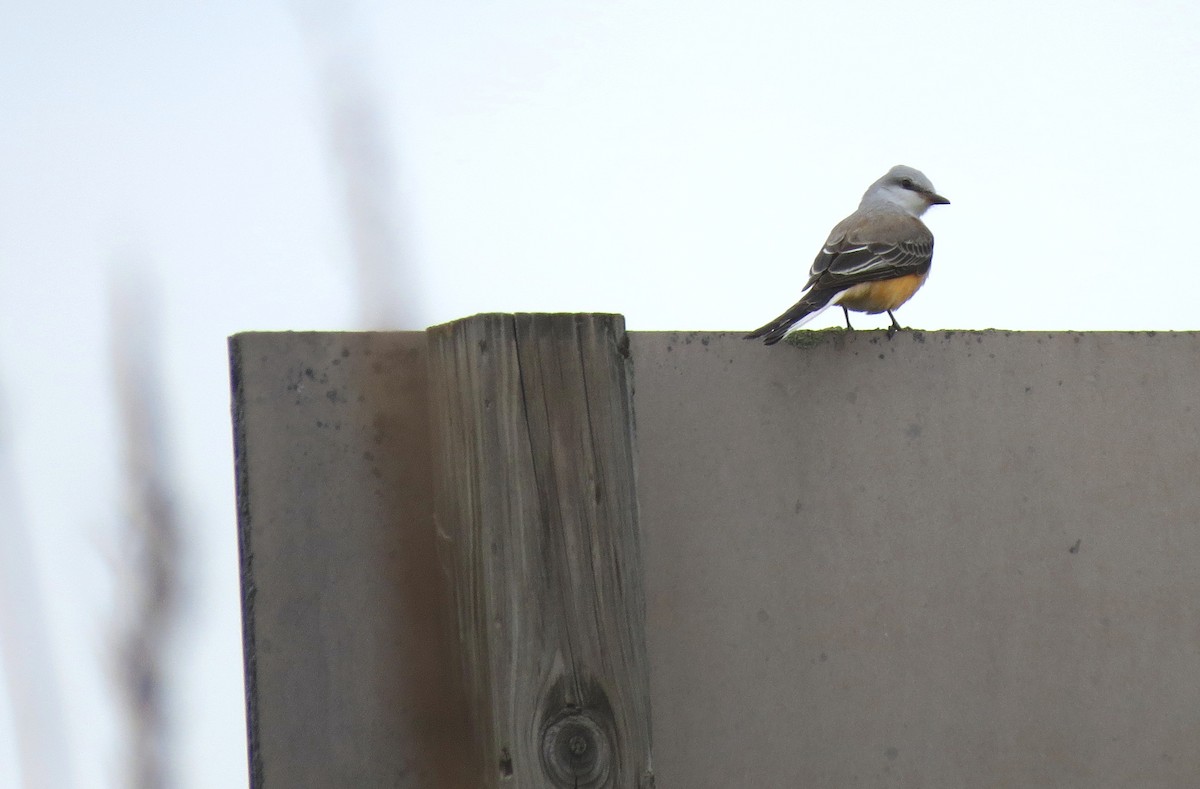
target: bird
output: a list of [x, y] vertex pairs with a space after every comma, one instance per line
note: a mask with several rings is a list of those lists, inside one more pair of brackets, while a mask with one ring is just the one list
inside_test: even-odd
[[888, 331], [889, 337], [901, 328], [893, 313], [923, 285], [930, 271], [934, 242], [933, 235], [920, 218], [932, 205], [948, 205], [950, 201], [937, 193], [929, 179], [920, 171], [904, 165], [896, 165], [866, 190], [856, 211], [835, 226], [813, 263], [801, 299], [777, 318], [746, 335], [746, 339], [762, 339], [766, 345], [775, 344], [790, 331], [834, 304], [841, 306], [850, 330], [849, 309], [874, 315], [886, 311], [893, 322]]

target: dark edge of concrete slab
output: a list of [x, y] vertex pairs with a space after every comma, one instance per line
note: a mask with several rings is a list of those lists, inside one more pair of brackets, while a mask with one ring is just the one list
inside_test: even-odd
[[241, 342], [244, 334], [238, 334], [228, 338], [236, 498], [240, 585], [241, 589], [244, 689], [246, 713], [248, 764], [251, 789], [259, 789], [263, 784], [263, 768], [258, 733], [256, 644], [255, 646], [255, 592], [253, 580], [253, 552], [251, 542], [251, 522], [248, 484], [249, 474], [246, 452], [246, 432], [244, 416], [244, 391], [242, 383], [243, 359]]

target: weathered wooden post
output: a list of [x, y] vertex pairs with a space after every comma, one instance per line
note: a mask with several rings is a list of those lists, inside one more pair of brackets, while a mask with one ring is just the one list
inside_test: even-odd
[[622, 317], [614, 315], [488, 314], [428, 330], [437, 524], [451, 571], [461, 653], [477, 742], [482, 748], [481, 787], [652, 787], [650, 705], [644, 629], [645, 609], [633, 461], [630, 363]]

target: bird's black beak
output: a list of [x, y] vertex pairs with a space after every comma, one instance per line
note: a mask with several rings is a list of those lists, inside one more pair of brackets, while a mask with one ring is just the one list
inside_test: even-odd
[[951, 202], [946, 198], [935, 193], [929, 193], [926, 198], [931, 205], [947, 205]]

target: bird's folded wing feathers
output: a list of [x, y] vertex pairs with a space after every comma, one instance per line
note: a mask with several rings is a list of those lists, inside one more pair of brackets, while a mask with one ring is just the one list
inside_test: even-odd
[[843, 227], [844, 223], [836, 228], [812, 264], [807, 288], [843, 289], [860, 283], [925, 272], [929, 269], [933, 250], [933, 237], [926, 227], [916, 219], [905, 217], [906, 221], [875, 223], [871, 240], [864, 239], [864, 227]]

